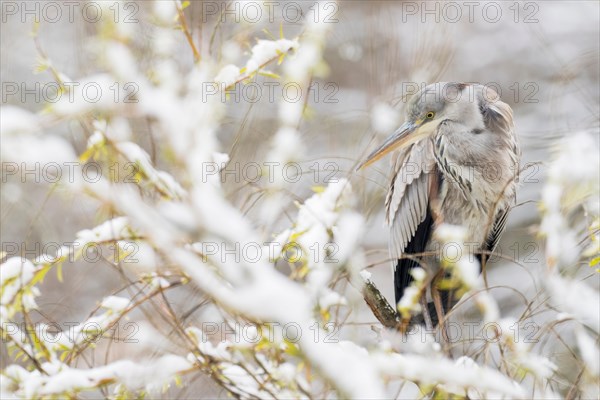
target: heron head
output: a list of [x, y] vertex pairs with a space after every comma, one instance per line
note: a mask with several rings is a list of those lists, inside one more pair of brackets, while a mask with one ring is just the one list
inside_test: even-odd
[[468, 85], [461, 83], [435, 83], [427, 86], [411, 97], [406, 108], [404, 124], [393, 133], [358, 166], [357, 171], [373, 163], [392, 151], [400, 150], [434, 134], [442, 121], [461, 113], [457, 109], [456, 105], [462, 97], [462, 92]]

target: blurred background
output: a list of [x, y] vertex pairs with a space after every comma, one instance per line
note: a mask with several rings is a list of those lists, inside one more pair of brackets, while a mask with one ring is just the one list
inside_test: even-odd
[[[344, 1], [332, 4], [331, 30], [324, 54], [326, 64], [321, 77], [315, 77], [300, 130], [306, 150], [302, 156], [302, 177], [288, 188], [290, 200], [305, 200], [312, 192], [312, 187], [326, 184], [329, 179], [348, 177], [357, 197], [356, 207], [366, 218], [364, 245], [373, 279], [389, 299], [393, 298], [392, 277], [387, 257], [387, 230], [384, 226], [383, 201], [387, 188], [389, 158], [360, 173], [353, 172], [357, 162], [387, 135], [393, 119], [401, 123], [404, 104], [415, 89], [437, 81], [479, 82], [494, 87], [513, 110], [523, 153], [522, 185], [499, 250], [507, 259], [494, 260], [489, 266], [488, 281], [505, 314], [519, 317], [529, 305], [514, 290], [531, 300], [537, 298], [536, 272], [543, 268], [544, 256], [535, 234], [539, 217], [537, 204], [545, 176], [545, 166], [557, 139], [582, 130], [592, 130], [597, 137], [600, 98], [599, 47], [600, 3], [593, 1], [470, 2], [470, 6], [462, 2]], [[44, 16], [44, 2], [4, 2], [2, 6], [1, 45], [2, 104], [16, 105], [38, 113], [45, 108], [44, 99], [22, 91], [54, 81], [49, 72], [35, 73], [39, 51], [30, 34], [36, 28], [39, 44], [56, 69], [75, 80], [99, 71], [93, 40], [99, 29], [76, 11], [71, 21], [66, 15], [68, 8], [58, 1], [64, 15], [54, 23]], [[0, 214], [3, 222], [0, 231], [4, 252], [11, 243], [30, 258], [42, 253], [45, 244], [69, 242], [79, 230], [94, 226], [105, 219], [93, 201], [65, 196], [45, 182], [21, 182], [18, 176], [6, 176], [3, 168]], [[279, 37], [280, 29], [288, 39], [301, 33], [304, 14], [313, 2], [274, 2], [271, 17], [254, 20], [251, 8], [245, 18], [242, 10], [253, 2], [227, 3], [238, 10], [237, 14], [221, 14], [220, 2], [192, 1], [185, 11], [188, 24], [203, 53], [234, 60], [243, 65], [256, 38]], [[282, 90], [276, 86], [274, 102], [264, 94], [256, 96], [239, 88], [239, 100], [232, 96], [226, 120], [219, 134], [221, 149], [242, 166], [254, 160], [262, 160], [278, 127], [278, 104]], [[63, 284], [50, 274], [38, 303], [45, 314], [40, 319], [63, 321], [84, 319], [95, 306], [98, 299], [111, 293], [120, 286], [118, 273], [104, 265], [81, 262], [65, 267]], [[260, 225], [260, 213], [252, 200], [253, 186], [243, 179], [227, 179], [224, 186], [231, 200]], [[374, 334], [369, 326], [376, 320], [354, 292], [349, 294], [355, 300], [343, 335], [355, 338]], [[134, 13], [136, 47], [142, 60], [149, 37], [145, 26], [151, 22], [146, 1], [121, 11]], [[160, 149], [153, 149], [149, 125], [138, 123], [132, 135], [135, 141], [143, 145], [159, 166], [166, 161]], [[54, 129], [82, 152], [88, 139], [78, 124], [65, 124]], [[280, 220], [268, 229], [273, 233], [288, 226], [296, 211], [291, 201]], [[182, 71], [192, 66], [193, 57], [183, 37], [178, 43]], [[186, 310], [203, 299], [197, 292], [172, 299]], [[8, 7], [12, 3], [43, 15], [38, 28], [34, 27], [34, 16]], [[210, 309], [193, 316], [197, 320], [210, 320]], [[258, 86], [264, 88], [274, 78], [257, 77]], [[19, 94], [8, 94], [6, 85], [17, 83]], [[217, 393], [207, 388], [201, 392], [209, 396]]]

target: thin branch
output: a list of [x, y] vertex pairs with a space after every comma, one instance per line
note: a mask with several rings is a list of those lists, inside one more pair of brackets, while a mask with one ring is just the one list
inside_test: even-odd
[[367, 280], [362, 291], [364, 299], [367, 304], [372, 311], [374, 315], [383, 326], [394, 329], [399, 329], [401, 325], [400, 316], [394, 309], [371, 280]]
[[183, 31], [190, 46], [192, 50], [194, 57], [194, 62], [197, 63], [201, 60], [200, 54], [195, 44], [191, 33], [187, 24], [184, 12], [180, 2], [179, 1], [175, 1], [176, 6], [182, 31]]

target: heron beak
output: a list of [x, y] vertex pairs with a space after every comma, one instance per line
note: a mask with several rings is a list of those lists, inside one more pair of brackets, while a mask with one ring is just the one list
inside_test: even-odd
[[[357, 171], [373, 163], [392, 151], [398, 149], [402, 148], [414, 143], [423, 137], [424, 135], [419, 134], [420, 128], [422, 121], [412, 122], [406, 122], [389, 137], [388, 137], [384, 143], [370, 154], [356, 169]], [[414, 131], [415, 135], [411, 135]]]

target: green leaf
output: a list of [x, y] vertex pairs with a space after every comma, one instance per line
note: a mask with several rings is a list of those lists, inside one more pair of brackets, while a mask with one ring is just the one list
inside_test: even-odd
[[183, 1], [182, 4], [182, 10], [186, 9], [190, 4], [190, 1]]

